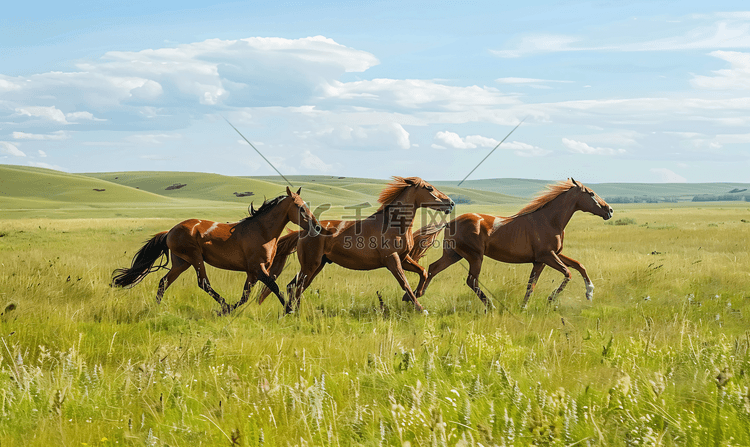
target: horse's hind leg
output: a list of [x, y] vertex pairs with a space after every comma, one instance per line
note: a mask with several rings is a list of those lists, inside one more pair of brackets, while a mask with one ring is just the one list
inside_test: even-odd
[[532, 270], [527, 287], [526, 293], [521, 307], [526, 308], [529, 298], [535, 287], [535, 285], [541, 273], [545, 266], [545, 264], [541, 262], [534, 262]]
[[194, 265], [197, 274], [199, 287], [211, 296], [217, 303], [221, 305], [221, 310], [220, 314], [224, 315], [229, 313], [231, 309], [223, 297], [222, 297], [215, 291], [212, 288], [206, 274], [205, 262], [201, 259]]
[[[322, 270], [325, 266], [327, 262], [325, 256], [319, 261], [319, 263], [312, 273], [306, 274], [304, 269], [300, 271], [293, 281], [294, 285], [290, 282], [288, 286], [292, 286], [296, 289], [294, 291], [295, 299], [294, 308], [299, 309], [301, 299], [301, 295], [310, 285], [315, 278]], [[291, 302], [291, 297], [289, 299]]]
[[411, 288], [406, 277], [398, 254], [394, 253], [384, 258], [384, 264], [397, 280], [402, 288], [406, 293], [416, 309], [421, 312], [424, 310]]
[[451, 265], [459, 261], [463, 257], [451, 248], [446, 247], [443, 251], [441, 258], [434, 262], [429, 267], [428, 275], [423, 284], [417, 289], [416, 294], [417, 298], [423, 296], [432, 279], [439, 273]]
[[[423, 286], [428, 277], [427, 270], [421, 266], [418, 262], [414, 261], [408, 254], [402, 262], [402, 266], [404, 270], [414, 272], [420, 274], [420, 280], [418, 285], [416, 291], [420, 290]], [[411, 301], [407, 293], [405, 293], [401, 301]], [[420, 296], [415, 294], [416, 296], [418, 297]]]
[[160, 304], [164, 293], [169, 286], [176, 280], [178, 276], [190, 267], [190, 264], [178, 256], [173, 253], [171, 255], [172, 266], [169, 271], [160, 281], [156, 297], [157, 304]]
[[466, 283], [476, 294], [485, 306], [485, 312], [489, 309], [494, 309], [495, 307], [480, 288], [479, 283], [479, 277], [484, 255], [479, 255], [466, 260], [469, 262], [469, 273], [467, 277]]

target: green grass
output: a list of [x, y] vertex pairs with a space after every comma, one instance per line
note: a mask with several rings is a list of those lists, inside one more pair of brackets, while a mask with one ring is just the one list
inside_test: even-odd
[[[251, 303], [230, 318], [215, 317], [216, 304], [196, 286], [193, 272], [187, 271], [167, 292], [161, 306], [153, 301], [160, 273], [127, 291], [108, 288], [111, 270], [125, 265], [147, 237], [178, 222], [174, 219], [18, 219], [1, 221], [0, 307], [7, 308], [0, 317], [1, 445], [233, 445], [316, 445], [572, 445], [747, 445], [750, 441], [749, 367], [747, 327], [750, 300], [747, 296], [750, 229], [747, 206], [618, 207], [617, 217], [635, 219], [636, 225], [606, 225], [598, 217], [576, 214], [566, 232], [566, 253], [585, 264], [596, 286], [594, 302], [585, 301], [583, 282], [577, 274], [554, 307], [545, 302], [562, 277], [545, 269], [527, 312], [518, 309], [531, 266], [485, 261], [481, 281], [499, 309], [487, 315], [465, 283], [465, 270], [458, 264], [439, 275], [421, 301], [431, 313], [418, 315], [400, 300], [401, 292], [388, 271], [352, 272], [330, 264], [317, 278], [296, 315], [282, 317], [279, 303], [270, 299], [262, 306]], [[238, 299], [244, 274], [209, 269], [213, 286], [231, 301]], [[382, 291], [389, 307], [388, 316], [379, 311], [375, 291]], [[715, 379], [725, 368], [733, 377], [720, 388]], [[294, 261], [278, 281], [285, 285], [296, 269]], [[440, 256], [432, 249], [423, 265]]]
[[[111, 179], [2, 167], [0, 191], [15, 193], [0, 198], [0, 445], [145, 445], [149, 446], [434, 445], [663, 445], [667, 446], [750, 445], [749, 271], [750, 207], [744, 203], [617, 205], [612, 226], [591, 215], [576, 213], [567, 229], [564, 253], [584, 263], [596, 287], [593, 302], [585, 301], [583, 281], [577, 273], [554, 305], [545, 302], [563, 276], [545, 268], [526, 312], [519, 309], [531, 267], [485, 260], [480, 281], [498, 309], [488, 314], [466, 283], [465, 261], [440, 273], [421, 301], [430, 314], [417, 314], [401, 300], [402, 292], [388, 271], [354, 272], [329, 264], [305, 294], [299, 314], [283, 316], [279, 302], [270, 298], [261, 306], [251, 302], [229, 317], [216, 317], [217, 304], [197, 287], [194, 272], [185, 271], [157, 306], [154, 298], [161, 271], [130, 290], [108, 288], [112, 269], [125, 266], [146, 239], [188, 217], [235, 220], [243, 216], [248, 202], [223, 196], [251, 185], [284, 189], [272, 179], [243, 179], [225, 186], [235, 178], [192, 177], [195, 192], [181, 172], [160, 181], [188, 183], [184, 190], [163, 191], [156, 175], [132, 173], [137, 184], [114, 184]], [[346, 201], [375, 196], [383, 183], [374, 180], [307, 177], [302, 190], [324, 197], [348, 191]], [[212, 286], [231, 302], [238, 300], [245, 275], [208, 268]], [[460, 206], [458, 212], [515, 213], [525, 201], [512, 198]], [[101, 186], [123, 195], [123, 200], [104, 203], [86, 189]], [[294, 259], [278, 280], [283, 289], [298, 267]], [[42, 189], [18, 189], [18, 180], [34, 179]], [[42, 182], [52, 179], [60, 196], [48, 195]], [[380, 311], [375, 291], [383, 293], [389, 311]], [[441, 255], [432, 249], [421, 263], [426, 266]], [[339, 205], [330, 212], [333, 217], [349, 212]], [[417, 275], [406, 273], [413, 287]]]

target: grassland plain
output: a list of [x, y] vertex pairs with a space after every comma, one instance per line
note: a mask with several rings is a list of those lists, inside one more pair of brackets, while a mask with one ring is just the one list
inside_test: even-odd
[[[0, 445], [344, 445], [750, 445], [749, 263], [750, 209], [746, 203], [619, 205], [611, 222], [578, 213], [567, 228], [565, 253], [585, 264], [596, 286], [594, 302], [585, 301], [583, 281], [577, 274], [555, 304], [548, 305], [545, 298], [561, 280], [561, 274], [545, 269], [527, 311], [518, 309], [531, 266], [485, 262], [481, 280], [498, 309], [488, 314], [465, 284], [466, 270], [457, 264], [436, 278], [422, 301], [430, 314], [418, 315], [400, 300], [402, 293], [388, 271], [353, 272], [329, 264], [305, 294], [299, 314], [283, 317], [279, 302], [251, 303], [230, 317], [216, 317], [216, 303], [196, 286], [194, 274], [187, 272], [168, 290], [160, 306], [153, 301], [160, 274], [153, 274], [132, 290], [109, 289], [111, 270], [126, 265], [146, 238], [188, 217], [234, 220], [242, 216], [246, 203], [217, 204], [202, 210], [180, 207], [202, 198], [182, 198], [187, 202], [143, 208], [132, 218], [7, 218], [0, 219]], [[244, 274], [209, 269], [212, 285], [232, 302], [239, 297]], [[457, 210], [512, 214], [518, 204], [464, 206]], [[292, 261], [278, 282], [286, 285], [297, 268]], [[376, 290], [382, 292], [390, 308], [384, 313], [377, 306]], [[432, 249], [422, 265], [436, 260], [440, 250]], [[414, 286], [417, 275], [407, 274]]]

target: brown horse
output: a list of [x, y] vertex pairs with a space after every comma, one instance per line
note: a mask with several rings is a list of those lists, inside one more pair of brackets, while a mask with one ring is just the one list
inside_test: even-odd
[[[448, 223], [441, 258], [429, 266], [428, 278], [417, 290], [417, 297], [421, 297], [434, 276], [464, 257], [469, 262], [469, 272], [466, 283], [488, 308], [492, 305], [479, 287], [478, 280], [484, 256], [506, 263], [534, 263], [522, 307], [526, 307], [528, 300], [543, 269], [547, 265], [562, 273], [565, 277], [560, 285], [549, 297], [550, 302], [563, 290], [571, 278], [569, 267], [579, 271], [585, 281], [587, 299], [592, 300], [594, 287], [584, 267], [577, 261], [562, 254], [564, 229], [574, 213], [580, 210], [599, 216], [606, 220], [612, 217], [613, 209], [592, 190], [578, 183], [572, 179], [548, 186], [548, 191], [535, 199], [513, 216], [506, 218], [483, 214], [470, 213], [461, 215]], [[413, 255], [413, 259], [418, 261], [443, 227], [433, 225], [422, 228], [415, 234], [419, 247], [425, 247]]]
[[[320, 225], [299, 195], [301, 189], [294, 193], [287, 187], [286, 194], [265, 202], [258, 210], [250, 209], [250, 216], [237, 223], [222, 223], [193, 219], [182, 222], [171, 229], [157, 234], [152, 238], [135, 254], [131, 268], [118, 269], [113, 272], [112, 287], [124, 287], [136, 285], [148, 274], [161, 268], [166, 268], [166, 263], [154, 267], [154, 263], [163, 255], [171, 253], [172, 267], [159, 283], [156, 299], [159, 304], [165, 291], [182, 272], [193, 266], [197, 274], [199, 287], [221, 304], [221, 314], [227, 314], [247, 301], [252, 286], [259, 280], [277, 296], [287, 312], [291, 310], [290, 303], [285, 302], [276, 283], [268, 271], [272, 264], [276, 253], [278, 239], [286, 225], [290, 221], [306, 230], [313, 239], [321, 232]], [[223, 269], [246, 272], [247, 276], [241, 299], [233, 305], [229, 305], [220, 295], [211, 288], [204, 263]]]
[[[379, 195], [380, 210], [361, 221], [328, 220], [320, 222], [324, 229], [319, 237], [310, 238], [304, 231], [293, 232], [283, 237], [279, 243], [285, 250], [276, 263], [271, 267], [273, 276], [278, 275], [283, 268], [284, 259], [296, 249], [300, 262], [300, 271], [287, 287], [290, 299], [293, 292], [295, 304], [299, 306], [301, 295], [327, 263], [335, 263], [351, 270], [372, 270], [385, 267], [392, 273], [405, 293], [403, 300], [412, 302], [417, 310], [423, 310], [405, 276], [404, 270], [420, 273], [420, 287], [427, 278], [427, 271], [409, 256], [415, 250], [412, 226], [418, 207], [426, 207], [449, 214], [455, 205], [450, 198], [419, 177], [403, 178], [394, 176], [392, 181]], [[258, 301], [262, 302], [269, 292], [264, 290]]]

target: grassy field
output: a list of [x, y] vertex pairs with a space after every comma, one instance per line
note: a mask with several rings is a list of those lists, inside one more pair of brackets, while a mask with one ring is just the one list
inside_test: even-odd
[[[217, 304], [197, 287], [193, 271], [183, 274], [158, 306], [153, 299], [161, 273], [153, 274], [132, 290], [112, 290], [108, 285], [112, 269], [125, 266], [146, 238], [192, 216], [221, 220], [242, 217], [247, 202], [215, 202], [213, 207], [197, 208], [210, 197], [167, 197], [160, 205], [148, 201], [131, 217], [115, 217], [111, 210], [128, 206], [112, 202], [95, 209], [90, 202], [52, 218], [4, 212], [0, 221], [0, 445], [295, 446], [402, 445], [421, 446], [560, 445], [750, 445], [749, 269], [750, 209], [746, 203], [619, 205], [611, 222], [577, 213], [566, 231], [566, 254], [583, 262], [596, 286], [593, 303], [585, 301], [583, 280], [576, 275], [554, 306], [545, 300], [560, 282], [561, 274], [545, 269], [527, 311], [519, 309], [531, 266], [501, 264], [487, 259], [480, 280], [498, 309], [488, 314], [465, 283], [466, 273], [460, 262], [438, 276], [421, 301], [430, 314], [417, 314], [400, 300], [402, 293], [388, 271], [352, 272], [329, 264], [306, 293], [299, 314], [284, 316], [277, 300], [249, 304], [230, 317], [216, 317]], [[208, 269], [212, 285], [232, 302], [239, 298], [244, 274]], [[500, 205], [464, 205], [457, 210], [512, 214], [523, 200]], [[297, 269], [292, 261], [278, 282], [285, 285]], [[389, 306], [386, 314], [379, 309], [375, 292], [380, 290]], [[120, 184], [130, 194], [156, 194], [148, 190]], [[439, 250], [430, 250], [423, 266], [438, 258]], [[26, 207], [34, 200], [14, 199]], [[407, 273], [413, 286], [417, 275]]]

